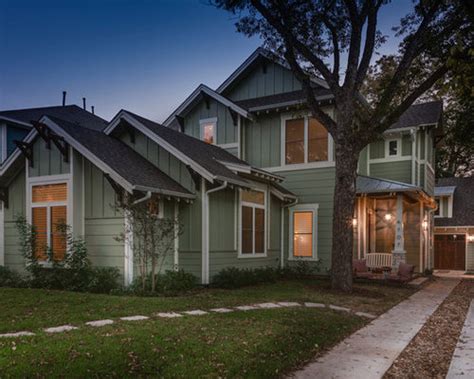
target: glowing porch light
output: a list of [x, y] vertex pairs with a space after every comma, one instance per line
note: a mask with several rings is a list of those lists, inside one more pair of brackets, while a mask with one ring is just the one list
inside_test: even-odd
[[352, 224], [355, 228], [357, 225], [357, 218], [353, 218], [352, 220]]
[[424, 230], [427, 230], [428, 228], [428, 223], [425, 219], [422, 223], [422, 226]]
[[468, 238], [469, 243], [470, 242], [474, 242], [474, 235], [469, 235]]
[[386, 213], [388, 214], [385, 214], [384, 219], [387, 221], [391, 221], [392, 219], [392, 215], [390, 213]]

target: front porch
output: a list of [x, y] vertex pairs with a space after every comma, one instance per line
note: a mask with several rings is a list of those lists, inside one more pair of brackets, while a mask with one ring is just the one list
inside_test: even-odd
[[357, 182], [358, 196], [353, 220], [354, 234], [354, 242], [353, 255], [354, 259], [365, 260], [367, 267], [372, 271], [390, 271], [395, 274], [398, 270], [401, 262], [414, 266], [414, 272], [421, 273], [425, 270], [433, 267], [433, 256], [432, 251], [433, 237], [432, 212], [435, 206], [434, 200], [421, 189], [412, 185], [381, 179], [359, 176]]

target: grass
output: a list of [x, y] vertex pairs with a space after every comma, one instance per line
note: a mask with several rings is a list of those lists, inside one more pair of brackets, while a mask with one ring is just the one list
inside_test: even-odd
[[[204, 309], [272, 301], [314, 301], [347, 306], [353, 309], [380, 314], [412, 293], [409, 289], [357, 284], [353, 295], [330, 291], [325, 280], [294, 280], [236, 290], [201, 290], [185, 296], [169, 298], [144, 298], [96, 295], [66, 292], [23, 289], [0, 289], [0, 332], [23, 330], [31, 330], [39, 333], [33, 337], [0, 340], [0, 371], [3, 377], [20, 377], [31, 376], [50, 377], [127, 377], [138, 376], [175, 377], [271, 377], [280, 376], [328, 348], [365, 324], [367, 320], [349, 314], [323, 309], [296, 308], [263, 310], [166, 319], [153, 318], [143, 322], [123, 322], [97, 329], [82, 326], [82, 322], [98, 319], [140, 314], [152, 316], [156, 312], [169, 310]], [[41, 331], [41, 327], [62, 325], [66, 323], [81, 326], [79, 330], [57, 335], [46, 335]]]

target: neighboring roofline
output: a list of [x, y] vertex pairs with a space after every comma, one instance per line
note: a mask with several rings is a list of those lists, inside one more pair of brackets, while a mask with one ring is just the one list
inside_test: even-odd
[[163, 125], [168, 127], [173, 121], [175, 116], [180, 114], [203, 92], [207, 95], [211, 97], [215, 100], [230, 108], [237, 113], [244, 117], [248, 119], [253, 119], [249, 112], [210, 88], [204, 84], [200, 84], [183, 102], [163, 123]]
[[410, 129], [424, 127], [436, 127], [439, 125], [439, 121], [438, 123], [418, 124], [410, 126], [399, 128], [386, 129], [383, 133], [385, 134], [388, 133], [394, 133], [398, 132], [409, 131]]
[[[279, 65], [287, 69], [291, 69], [287, 63], [276, 58], [274, 54], [267, 50], [261, 47], [259, 47], [219, 86], [216, 90], [216, 92], [221, 93], [225, 91], [235, 80], [239, 76], [260, 56], [262, 56]], [[315, 83], [325, 88], [329, 88], [327, 84], [322, 78], [312, 77], [311, 80]]]
[[292, 194], [285, 194], [280, 191], [274, 187], [270, 185], [270, 193], [273, 194], [279, 199], [284, 201], [286, 199], [297, 199], [297, 196]]
[[[262, 106], [248, 108], [249, 113], [250, 112], [255, 112], [262, 111], [270, 109], [287, 107], [304, 104], [307, 102], [306, 98], [301, 98], [303, 99], [289, 101], [280, 103], [269, 104]], [[334, 98], [334, 95], [330, 94], [332, 95], [324, 95], [314, 98], [318, 101], [330, 100]]]
[[[435, 196], [453, 196], [454, 193], [456, 188], [458, 187], [454, 186], [435, 186], [434, 191]], [[436, 190], [437, 188], [440, 189], [440, 188], [445, 189], [449, 189], [448, 191], [438, 192], [438, 194]]]
[[30, 129], [34, 126], [29, 123], [27, 123], [23, 121], [18, 120], [13, 118], [7, 117], [0, 115], [0, 120], [2, 120], [6, 122], [9, 122], [17, 124], [23, 127], [26, 127]]
[[[16, 147], [12, 154], [9, 155], [5, 161], [1, 164], [0, 165], [0, 176], [2, 176], [8, 169], [22, 154], [20, 150]], [[37, 133], [36, 129], [32, 129], [24, 138], [23, 141], [28, 143], [32, 141], [33, 141], [37, 134]]]
[[212, 183], [218, 178], [181, 151], [153, 132], [136, 119], [129, 113], [125, 110], [121, 110], [112, 120], [109, 125], [104, 131], [105, 135], [110, 135], [122, 119], [134, 127], [178, 159], [189, 166], [207, 180]]

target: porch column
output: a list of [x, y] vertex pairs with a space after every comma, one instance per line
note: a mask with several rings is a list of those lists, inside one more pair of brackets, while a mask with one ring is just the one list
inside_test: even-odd
[[399, 193], [397, 196], [396, 221], [395, 240], [394, 245], [394, 249], [392, 252], [392, 270], [397, 271], [400, 263], [406, 261], [406, 252], [404, 248], [403, 218], [403, 194]]

